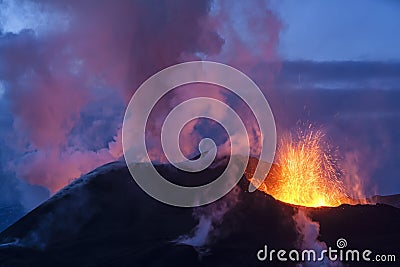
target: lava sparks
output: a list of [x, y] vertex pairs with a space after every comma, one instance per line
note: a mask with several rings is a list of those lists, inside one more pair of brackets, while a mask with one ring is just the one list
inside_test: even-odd
[[258, 189], [263, 191], [284, 202], [297, 205], [310, 207], [333, 206], [338, 206], [344, 203], [349, 203], [345, 188], [341, 180], [339, 179], [341, 172], [336, 155], [325, 141], [323, 132], [318, 130], [313, 130], [310, 125], [307, 130], [285, 136], [278, 145], [276, 156], [276, 161], [273, 165], [263, 184]]

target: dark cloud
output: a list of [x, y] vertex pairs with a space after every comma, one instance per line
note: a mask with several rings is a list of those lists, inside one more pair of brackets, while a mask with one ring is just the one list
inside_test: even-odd
[[399, 89], [400, 75], [400, 63], [396, 62], [347, 61], [320, 62], [306, 61], [288, 61], [283, 64], [278, 80], [280, 86], [302, 89], [313, 89], [317, 88], [324, 89], [359, 89], [363, 90], [368, 89]]

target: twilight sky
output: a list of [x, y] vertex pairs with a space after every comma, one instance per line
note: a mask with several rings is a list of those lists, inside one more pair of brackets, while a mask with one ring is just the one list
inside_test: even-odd
[[398, 34], [400, 25], [400, 2], [391, 0], [383, 1], [372, 0], [328, 1], [308, 0], [304, 1], [286, 0], [281, 1], [277, 0], [272, 2], [273, 8], [283, 20], [284, 28], [280, 36], [279, 52], [284, 58], [292, 60], [309, 60], [326, 61], [339, 60], [400, 61], [400, 35]]
[[[400, 27], [400, 2], [393, 0], [381, 1], [375, 0], [329, 1], [307, 0], [303, 1], [287, 0], [273, 0], [269, 3], [271, 8], [279, 17], [283, 25], [280, 35], [278, 50], [283, 59], [292, 60], [309, 60], [324, 61], [341, 60], [400, 61], [400, 36], [397, 32]], [[50, 14], [42, 11], [39, 4], [29, 1], [18, 1], [2, 0], [0, 4], [0, 26], [3, 33], [8, 32], [18, 33], [23, 29], [33, 29], [39, 33], [52, 28], [62, 29], [68, 27], [69, 17], [64, 10]], [[241, 20], [246, 20], [241, 12], [242, 5], [233, 5], [229, 11], [237, 17], [235, 23], [240, 31]], [[249, 39], [257, 39], [257, 36], [248, 36]], [[216, 1], [212, 8], [219, 5]], [[244, 5], [256, 5], [254, 3]], [[246, 35], [246, 31], [240, 34]], [[257, 11], [253, 8], [252, 13]]]
[[[19, 217], [75, 178], [105, 163], [119, 159], [122, 155], [121, 146], [121, 126], [124, 109], [136, 87], [151, 75], [167, 66], [194, 59], [207, 59], [229, 64], [242, 70], [257, 82], [269, 100], [281, 132], [294, 128], [300, 121], [322, 125], [334, 145], [340, 147], [342, 156], [355, 172], [364, 179], [367, 193], [391, 194], [400, 193], [400, 172], [397, 164], [400, 159], [400, 36], [400, 2], [363, 0], [343, 1], [227, 1], [192, 1], [178, 0], [156, 1], [56, 1], [0, 0], [0, 221], [4, 216], [0, 229]], [[193, 89], [171, 95], [158, 110], [164, 112], [183, 100], [207, 89]], [[221, 90], [210, 94], [219, 99], [229, 99]], [[199, 126], [190, 128], [188, 133], [205, 130]], [[156, 119], [151, 130], [161, 122]], [[195, 133], [195, 140], [202, 133]]]

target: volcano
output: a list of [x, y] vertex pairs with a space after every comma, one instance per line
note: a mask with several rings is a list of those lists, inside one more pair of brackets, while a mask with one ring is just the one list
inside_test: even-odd
[[[248, 192], [249, 182], [246, 178], [257, 160], [251, 159], [245, 175], [231, 192], [217, 201], [204, 207], [194, 208], [183, 208], [170, 206], [157, 201], [142, 191], [132, 178], [125, 162], [113, 162], [98, 168], [76, 180], [2, 232], [0, 236], [0, 266], [297, 266], [302, 262], [261, 261], [257, 257], [257, 252], [266, 245], [270, 248], [289, 250], [298, 247], [301, 235], [293, 218], [300, 209], [304, 210], [312, 221], [319, 224], [318, 240], [325, 242], [327, 246], [336, 247], [336, 241], [340, 238], [346, 238], [349, 248], [362, 250], [368, 249], [377, 254], [395, 254], [398, 265], [400, 237], [399, 229], [400, 221], [399, 196], [382, 197], [376, 196], [372, 198], [375, 203], [366, 205], [342, 205], [335, 207], [306, 208], [284, 203], [261, 191]], [[223, 172], [226, 160], [221, 160], [219, 164], [214, 164], [210, 167], [198, 173], [191, 174], [191, 181], [198, 183], [208, 182], [217, 174]], [[158, 164], [156, 170], [176, 183], [185, 183], [188, 174], [170, 165]], [[201, 226], [202, 217], [208, 220], [205, 237], [201, 244], [193, 245], [194, 242], [178, 242], [183, 239], [190, 239]], [[339, 266], [399, 266], [394, 262], [379, 263], [375, 262], [350, 262], [342, 261]], [[213, 213], [219, 205], [229, 201], [234, 195], [234, 202], [218, 220], [213, 220]]]

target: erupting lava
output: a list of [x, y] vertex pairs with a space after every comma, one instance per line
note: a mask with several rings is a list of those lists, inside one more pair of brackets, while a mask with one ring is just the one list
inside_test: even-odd
[[336, 206], [350, 202], [343, 185], [339, 178], [341, 172], [335, 156], [323, 140], [323, 133], [320, 131], [313, 131], [310, 126], [306, 132], [300, 131], [296, 136], [292, 135], [287, 135], [278, 145], [276, 156], [276, 164], [273, 164], [267, 177], [259, 189], [271, 195], [275, 198], [281, 201], [292, 204], [309, 207]]

